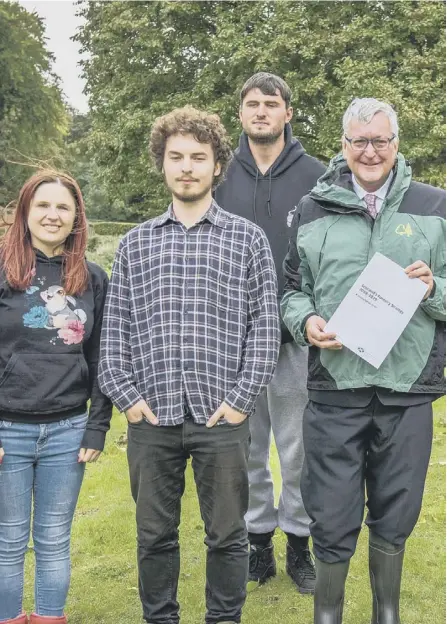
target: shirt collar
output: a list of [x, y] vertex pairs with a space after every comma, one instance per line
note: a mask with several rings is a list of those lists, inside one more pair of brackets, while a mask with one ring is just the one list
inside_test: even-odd
[[[225, 228], [227, 223], [227, 219], [224, 212], [213, 199], [210, 207], [200, 220], [198, 223], [201, 223], [206, 220], [215, 225], [221, 228]], [[155, 227], [165, 225], [168, 221], [179, 222], [174, 212], [172, 202], [169, 206], [167, 211], [158, 217], [155, 218]]]
[[383, 201], [386, 197], [388, 190], [393, 178], [394, 173], [392, 169], [390, 173], [384, 184], [377, 190], [372, 193], [370, 193], [363, 188], [358, 182], [353, 173], [352, 176], [352, 181], [354, 190], [357, 195], [360, 199], [364, 199], [365, 195], [369, 193], [375, 195], [379, 199]]

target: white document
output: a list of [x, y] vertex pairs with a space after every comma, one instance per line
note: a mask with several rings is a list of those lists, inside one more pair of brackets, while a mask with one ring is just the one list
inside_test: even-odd
[[327, 324], [324, 331], [328, 333], [335, 333], [343, 345], [378, 369], [410, 321], [427, 290], [427, 285], [419, 279], [410, 279], [401, 266], [380, 253], [375, 254], [349, 291]]

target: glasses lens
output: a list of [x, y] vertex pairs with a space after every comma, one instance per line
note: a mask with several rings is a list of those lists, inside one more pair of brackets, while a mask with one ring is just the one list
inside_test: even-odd
[[380, 138], [376, 138], [372, 140], [373, 147], [378, 151], [387, 149], [389, 142], [387, 139]]
[[352, 139], [351, 144], [353, 149], [357, 151], [362, 151], [367, 148], [368, 142], [366, 139], [360, 138], [354, 138], [356, 139]]

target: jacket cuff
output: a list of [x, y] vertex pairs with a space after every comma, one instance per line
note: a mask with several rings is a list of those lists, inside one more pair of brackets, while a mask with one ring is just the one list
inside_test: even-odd
[[434, 276], [434, 282], [432, 290], [428, 298], [420, 302], [420, 306], [429, 316], [435, 320], [445, 320], [445, 314], [446, 310], [445, 305], [445, 288], [444, 286], [445, 282], [444, 278], [441, 278]]
[[81, 448], [92, 449], [102, 451], [104, 448], [106, 433], [102, 431], [98, 430], [89, 429], [87, 428], [82, 439]]
[[307, 346], [310, 346], [311, 344], [308, 339], [307, 337], [306, 326], [307, 320], [313, 316], [317, 314], [314, 312], [307, 314], [304, 318], [302, 322], [301, 329], [301, 333], [305, 342]]

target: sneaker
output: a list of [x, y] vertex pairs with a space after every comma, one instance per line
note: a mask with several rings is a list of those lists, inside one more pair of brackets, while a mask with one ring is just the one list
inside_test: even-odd
[[270, 541], [269, 545], [262, 545], [250, 544], [249, 563], [249, 571], [247, 589], [250, 590], [257, 586], [262, 585], [269, 579], [276, 576], [276, 565], [273, 550], [273, 545]]
[[305, 594], [314, 594], [315, 589], [316, 577], [315, 569], [312, 557], [308, 547], [298, 551], [296, 551], [287, 543], [286, 562], [286, 571], [297, 587], [300, 593]]

